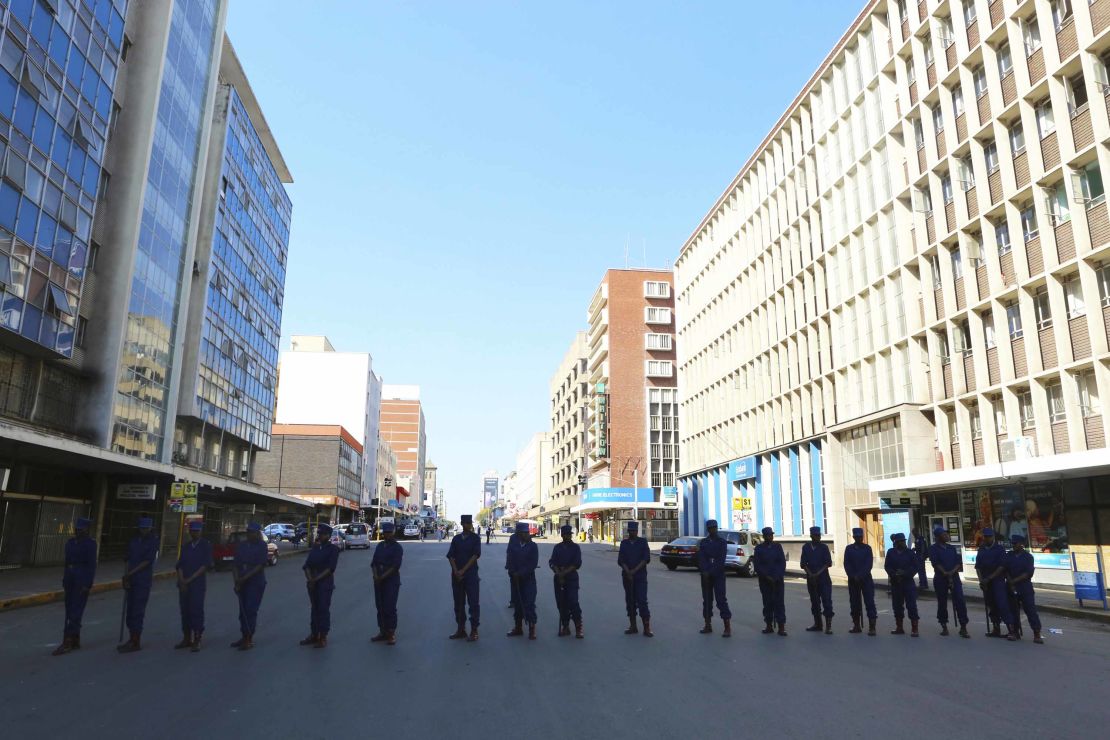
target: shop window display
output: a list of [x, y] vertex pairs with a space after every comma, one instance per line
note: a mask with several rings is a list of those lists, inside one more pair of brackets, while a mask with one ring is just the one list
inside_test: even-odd
[[978, 548], [982, 540], [982, 530], [989, 526], [994, 529], [1000, 541], [1008, 547], [1010, 535], [1019, 534], [1026, 537], [1030, 551], [1036, 553], [1065, 553], [1068, 548], [1067, 522], [1062, 492], [1058, 482], [1040, 483], [965, 490], [960, 493], [961, 514], [963, 519], [965, 543], [969, 547]]

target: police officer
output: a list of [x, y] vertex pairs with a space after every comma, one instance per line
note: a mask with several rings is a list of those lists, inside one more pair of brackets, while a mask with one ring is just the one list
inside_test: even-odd
[[941, 626], [941, 636], [948, 636], [948, 599], [950, 593], [955, 614], [960, 626], [959, 635], [964, 638], [970, 638], [967, 628], [968, 615], [959, 572], [961, 568], [960, 554], [949, 543], [949, 537], [946, 527], [938, 526], [934, 528], [934, 543], [929, 549], [929, 558], [933, 571], [933, 584], [937, 599], [937, 619]]
[[877, 610], [874, 595], [875, 589], [872, 575], [873, 561], [873, 553], [871, 547], [864, 543], [864, 530], [860, 528], [852, 528], [852, 535], [854, 541], [845, 548], [843, 559], [843, 567], [848, 580], [851, 616], [853, 621], [853, 627], [848, 631], [852, 634], [858, 634], [862, 632], [863, 611], [865, 606], [868, 620], [868, 636], [876, 636]]
[[987, 607], [988, 617], [991, 623], [990, 628], [986, 634], [987, 637], [1001, 637], [1000, 623], [1007, 624], [1007, 639], [1013, 641], [1017, 639], [1009, 604], [1006, 574], [1006, 552], [1002, 545], [996, 542], [994, 530], [988, 526], [981, 531], [983, 541], [976, 554], [975, 567]]
[[724, 623], [723, 637], [731, 637], [731, 613], [727, 600], [725, 562], [727, 554], [727, 541], [718, 535], [718, 521], [709, 519], [706, 523], [707, 537], [700, 540], [698, 551], [698, 565], [701, 576], [704, 626], [699, 632], [707, 635], [712, 632], [713, 603], [715, 598], [718, 611]]
[[396, 645], [395, 634], [397, 623], [397, 604], [401, 582], [399, 574], [403, 558], [403, 546], [395, 539], [395, 526], [393, 522], [382, 522], [381, 529], [383, 540], [375, 548], [371, 565], [374, 582], [374, 596], [379, 633], [371, 638], [371, 642], [384, 642], [389, 645]]
[[65, 566], [63, 576], [63, 587], [65, 595], [65, 623], [62, 643], [54, 650], [53, 655], [61, 655], [81, 647], [80, 640], [81, 622], [91, 588], [94, 581], [97, 562], [97, 543], [88, 535], [91, 524], [90, 519], [82, 517], [75, 521], [75, 534], [66, 542], [64, 552]]
[[506, 634], [510, 637], [523, 635], [522, 622], [528, 622], [528, 639], [535, 640], [537, 616], [535, 605], [537, 590], [535, 571], [538, 566], [538, 547], [532, 540], [527, 523], [517, 522], [516, 527], [517, 545], [510, 546], [508, 554], [508, 571], [515, 593], [514, 628]]
[[261, 525], [251, 521], [247, 526], [247, 539], [236, 546], [233, 563], [234, 590], [239, 600], [239, 618], [241, 633], [241, 639], [231, 643], [231, 647], [245, 651], [253, 648], [253, 636], [256, 630], [258, 613], [266, 587], [265, 569], [268, 559], [267, 547], [261, 536]]
[[907, 548], [905, 533], [898, 532], [891, 535], [893, 547], [888, 549], [885, 562], [885, 568], [891, 586], [896, 627], [890, 634], [905, 635], [904, 624], [905, 613], [908, 611], [911, 622], [911, 636], [918, 637], [919, 614], [917, 607], [917, 592], [914, 576], [918, 571], [917, 555]]
[[755, 572], [759, 580], [759, 586], [763, 604], [763, 616], [766, 626], [762, 634], [774, 634], [774, 624], [778, 623], [778, 634], [786, 637], [785, 623], [784, 585], [786, 562], [785, 554], [780, 544], [774, 542], [774, 531], [770, 526], [762, 529], [763, 541], [754, 548], [752, 559]]
[[[1024, 611], [1034, 635], [1034, 643], [1043, 644], [1040, 621], [1035, 602], [1034, 588], [1031, 581], [1035, 568], [1033, 555], [1027, 551], [1025, 536], [1014, 533], [1011, 537], [1013, 549], [1006, 559], [1006, 568], [1009, 585], [1016, 595], [1016, 601]], [[1020, 615], [1016, 610], [1013, 615], [1014, 624], [1018, 627], [1017, 631], [1020, 635]]]
[[645, 637], [653, 637], [650, 625], [650, 614], [647, 598], [647, 566], [650, 561], [650, 550], [646, 540], [638, 536], [638, 521], [629, 521], [627, 527], [628, 536], [619, 544], [618, 564], [622, 571], [622, 580], [625, 596], [626, 611], [629, 619], [629, 627], [625, 630], [625, 634], [634, 634], [638, 632], [636, 620], [637, 609], [643, 624], [643, 633]]
[[126, 554], [126, 568], [122, 581], [122, 585], [126, 592], [126, 622], [130, 637], [116, 648], [121, 653], [135, 652], [141, 650], [141, 636], [143, 629], [146, 608], [153, 582], [153, 566], [158, 556], [159, 538], [152, 533], [153, 521], [150, 517], [141, 517], [138, 522], [138, 533], [128, 544]]
[[[447, 555], [452, 571], [452, 592], [457, 630], [448, 639], [466, 639], [471, 642], [479, 640], [480, 602], [478, 563], [481, 554], [481, 539], [473, 530], [472, 515], [464, 514], [459, 518], [463, 531], [452, 539]], [[465, 629], [467, 612], [468, 605], [471, 628], [469, 637]]]
[[554, 574], [553, 581], [556, 602], [559, 612], [559, 636], [566, 636], [570, 634], [569, 623], [573, 620], [576, 628], [575, 635], [579, 640], [584, 637], [581, 608], [579, 602], [579, 578], [578, 571], [582, 566], [581, 548], [572, 538], [573, 528], [569, 525], [563, 525], [560, 530], [562, 541], [554, 546], [548, 563]]
[[926, 591], [929, 589], [926, 569], [925, 564], [928, 559], [928, 543], [925, 537], [919, 533], [918, 529], [915, 528], [910, 531], [914, 541], [913, 551], [917, 560], [917, 572], [919, 580], [919, 591]]
[[[834, 614], [832, 603], [832, 590], [831, 577], [828, 571], [832, 564], [831, 553], [827, 545], [821, 542], [821, 528], [813, 525], [810, 529], [811, 542], [803, 544], [800, 563], [805, 574], [814, 622], [806, 631], [817, 632], [824, 630], [825, 634], [832, 635], [831, 621]], [[824, 614], [824, 627], [821, 619]]]
[[175, 649], [190, 648], [192, 652], [199, 652], [204, 626], [204, 605], [206, 593], [206, 574], [208, 569], [213, 567], [212, 548], [209, 542], [201, 538], [204, 523], [199, 520], [192, 520], [189, 525], [189, 542], [183, 545], [175, 567], [179, 592], [179, 604], [183, 636], [182, 642], [175, 645]]
[[514, 526], [514, 531], [510, 534], [505, 555], [505, 569], [510, 581], [510, 601], [507, 608], [516, 610], [516, 591], [514, 584], [513, 576], [509, 572], [509, 561], [513, 547], [518, 544], [516, 533], [516, 529]]
[[339, 551], [338, 547], [331, 543], [332, 526], [321, 522], [317, 528], [316, 540], [306, 557], [303, 567], [310, 603], [310, 634], [298, 643], [303, 646], [311, 645], [316, 648], [325, 648], [330, 627], [330, 607], [334, 590], [334, 573], [338, 563]]

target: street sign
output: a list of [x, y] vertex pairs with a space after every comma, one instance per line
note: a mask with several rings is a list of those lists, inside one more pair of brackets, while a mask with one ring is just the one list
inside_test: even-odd
[[119, 500], [155, 500], [156, 496], [156, 484], [118, 484], [117, 489], [116, 498]]
[[588, 483], [588, 475], [578, 475], [578, 486], [586, 486]]
[[677, 487], [671, 486], [664, 486], [661, 491], [661, 500], [665, 508], [677, 508], [678, 504], [678, 494]]
[[1083, 600], [1102, 601], [1104, 594], [1104, 590], [1101, 581], [1101, 574], [1097, 572], [1087, 572], [1077, 571], [1072, 573], [1075, 596], [1076, 600]]
[[189, 514], [196, 513], [198, 508], [198, 484], [194, 482], [182, 481], [178, 481], [171, 484], [171, 489], [169, 501], [170, 510], [176, 513], [185, 513]]

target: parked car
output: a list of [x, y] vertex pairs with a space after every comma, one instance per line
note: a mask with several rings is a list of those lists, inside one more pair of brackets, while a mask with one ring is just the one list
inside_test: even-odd
[[673, 572], [678, 566], [688, 567], [697, 567], [697, 554], [700, 537], [683, 536], [675, 539], [663, 546], [659, 558], [660, 562]]
[[[216, 568], [230, 567], [234, 560], [236, 550], [239, 544], [247, 540], [247, 531], [236, 531], [229, 534], [226, 542], [214, 545], [213, 550], [213, 560]], [[267, 546], [267, 565], [276, 566], [278, 562], [279, 552], [276, 542], [271, 539], [264, 532], [261, 537]]]
[[295, 529], [293, 525], [288, 523], [273, 523], [263, 528], [263, 533], [276, 542], [283, 540], [292, 540], [295, 534]]
[[330, 543], [338, 547], [340, 551], [346, 549], [346, 545], [343, 533], [337, 528], [333, 528], [330, 539]]
[[727, 571], [734, 572], [741, 576], [750, 577], [754, 576], [754, 564], [752, 560], [755, 545], [762, 543], [762, 535], [745, 530], [736, 531], [732, 530], [719, 530], [718, 534], [728, 541], [726, 560], [725, 566]]
[[341, 525], [337, 528], [343, 536], [345, 548], [360, 548], [369, 549], [371, 545], [370, 532], [368, 525], [360, 522], [354, 522], [347, 524]]
[[402, 533], [403, 538], [408, 539], [415, 539], [420, 537], [420, 526], [414, 522], [406, 524]]

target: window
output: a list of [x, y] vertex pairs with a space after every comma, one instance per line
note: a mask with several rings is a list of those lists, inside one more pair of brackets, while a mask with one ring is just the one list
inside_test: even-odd
[[1012, 73], [1013, 65], [1010, 48], [1008, 44], [1004, 44], [996, 51], [998, 70], [1000, 78], [1004, 78], [1008, 75]]
[[1055, 131], [1055, 125], [1051, 100], [1046, 97], [1035, 106], [1035, 112], [1038, 131], [1039, 135], [1042, 139]]
[[671, 310], [668, 308], [652, 307], [645, 307], [645, 322], [651, 324], [667, 324], [671, 323]]
[[952, 19], [950, 16], [940, 19], [941, 27], [941, 38], [942, 46], [946, 49], [954, 43], [954, 37]]
[[1084, 78], [1081, 73], [1067, 79], [1067, 87], [1069, 106], [1069, 111], [1073, 116], [1086, 109], [1088, 101], [1088, 96]]
[[1041, 47], [1041, 40], [1038, 23], [1035, 16], [1021, 22], [1023, 37], [1023, 41], [1027, 56], [1032, 54]]
[[1034, 410], [1031, 391], [1027, 388], [1018, 392], [1019, 410], [1022, 430], [1032, 428], [1035, 424]]
[[961, 86], [956, 86], [951, 92], [951, 99], [955, 118], [958, 117], [964, 113], [964, 103]]
[[976, 13], [975, 0], [963, 0], [962, 3], [963, 16], [966, 27], [972, 25], [976, 19]]
[[984, 159], [988, 173], [992, 174], [999, 169], [999, 160], [996, 142], [992, 141], [984, 147]]
[[938, 255], [934, 254], [930, 256], [931, 268], [933, 279], [933, 286], [934, 290], [940, 290], [942, 286], [940, 267], [940, 260]]
[[1018, 121], [1011, 126], [1008, 131], [1008, 136], [1012, 154], [1015, 155], [1025, 150], [1025, 144], [1024, 133], [1022, 124]]
[[87, 318], [79, 315], [77, 323], [75, 339], [75, 346], [78, 348], [84, 348], [85, 344], [88, 325], [88, 322]]
[[897, 7], [899, 22], [904, 23], [908, 21], [908, 17], [907, 6], [906, 0], [897, 0]]
[[1105, 198], [1104, 185], [1099, 165], [1097, 160], [1084, 166], [1073, 178], [1073, 185], [1079, 186], [1075, 188], [1079, 201], [1085, 203], [1088, 208], [1103, 202]]
[[1046, 209], [1049, 213], [1052, 224], [1055, 226], [1070, 220], [1070, 204], [1068, 199], [1063, 181], [1045, 189]]
[[934, 64], [934, 60], [931, 37], [930, 33], [922, 37], [923, 51], [926, 66], [930, 66]]
[[1023, 337], [1023, 331], [1022, 320], [1019, 306], [1015, 301], [1006, 306], [1007, 328], [1011, 340], [1019, 339]]
[[962, 158], [959, 162], [959, 173], [962, 191], [966, 192], [975, 186], [975, 180], [972, 160], [970, 155]]
[[1098, 415], [1100, 411], [1097, 382], [1093, 370], [1087, 370], [1075, 375], [1077, 389], [1082, 417], [1087, 418]]
[[998, 435], [1002, 435], [1006, 434], [1007, 428], [1005, 408], [1003, 398], [997, 397], [991, 401], [996, 433]]
[[957, 350], [965, 356], [970, 355], [973, 350], [969, 320], [965, 319], [956, 324], [956, 330]]
[[671, 334], [658, 334], [650, 333], [645, 335], [646, 349], [651, 350], [657, 350], [670, 351], [673, 347], [673, 339]]
[[951, 355], [949, 342], [947, 334], [942, 331], [936, 333], [937, 345], [938, 353], [943, 364], [948, 365], [951, 361]]
[[995, 225], [995, 232], [997, 249], [999, 256], [1009, 253], [1012, 248], [1008, 227], [1008, 222], [1003, 221]]
[[949, 432], [950, 444], [955, 445], [960, 444], [959, 429], [957, 419], [957, 417], [954, 411], [945, 412], [947, 417]]
[[981, 319], [983, 323], [984, 333], [984, 340], [986, 348], [989, 349], [996, 347], [994, 319], [992, 311], [987, 311], [982, 314]]
[[1058, 31], [1072, 18], [1072, 13], [1071, 0], [1054, 0], [1050, 5], [1055, 29]]
[[968, 407], [969, 418], [972, 435], [972, 439], [982, 439], [982, 423], [978, 408], [978, 404], [974, 404]]
[[1026, 243], [1039, 236], [1038, 226], [1035, 211], [1031, 203], [1022, 210], [1020, 214], [1023, 236]]
[[1103, 307], [1110, 306], [1110, 264], [1103, 264], [1101, 263], [1096, 266], [1096, 276], [1099, 288], [1100, 301]]
[[951, 257], [951, 262], [954, 279], [959, 279], [963, 277], [963, 272], [961, 254], [961, 250], [958, 248], [952, 250], [950, 257]]
[[950, 174], [945, 174], [941, 181], [942, 196], [944, 204], [950, 204], [953, 200], [953, 193], [952, 182]]
[[1047, 385], [1045, 389], [1049, 410], [1050, 422], [1054, 424], [1066, 421], [1066, 410], [1062, 390], [1061, 382], [1057, 381]]
[[983, 65], [979, 64], [973, 69], [973, 86], [976, 99], [982, 98], [988, 91], [988, 86], [987, 79]]
[[646, 363], [646, 375], [649, 377], [672, 377], [673, 373], [673, 363], [669, 361], [662, 361], [648, 360]]
[[670, 298], [670, 284], [660, 281], [644, 281], [644, 296], [652, 298]]
[[1065, 296], [1065, 301], [1068, 318], [1073, 319], [1086, 315], [1086, 308], [1081, 285], [1078, 275], [1074, 275], [1065, 281], [1063, 285]]
[[931, 108], [932, 119], [935, 132], [938, 134], [943, 131], [944, 127], [943, 115], [941, 107], [938, 105]]
[[1043, 330], [1052, 327], [1052, 318], [1049, 297], [1046, 286], [1041, 285], [1037, 290], [1033, 298], [1035, 319], [1039, 330]]
[[925, 144], [924, 133], [922, 123], [920, 118], [915, 118], [913, 122], [915, 143], [918, 149], [923, 148]]

